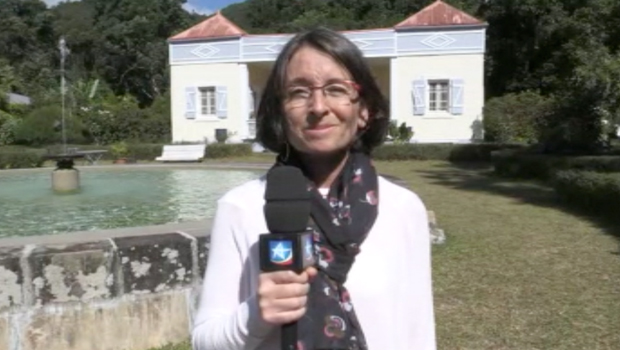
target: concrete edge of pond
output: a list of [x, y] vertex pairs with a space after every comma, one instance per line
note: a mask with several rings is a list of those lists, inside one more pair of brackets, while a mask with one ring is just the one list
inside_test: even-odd
[[[267, 169], [272, 165], [269, 163], [231, 162], [166, 162], [164, 163], [146, 163], [124, 164], [81, 165], [78, 164], [74, 167], [80, 171], [99, 170], [107, 170], [158, 169], [200, 169], [245, 170], [263, 170]], [[3, 174], [8, 174], [28, 172], [40, 172], [53, 171], [55, 167], [39, 167], [35, 168], [0, 169], [0, 176]]]
[[26, 236], [0, 238], [0, 247], [9, 247], [33, 245], [58, 245], [82, 243], [122, 237], [134, 237], [167, 234], [178, 232], [199, 236], [207, 236], [211, 226], [211, 219], [204, 219], [206, 220], [184, 222], [180, 223], [170, 223], [159, 225], [117, 228], [113, 229], [104, 229], [84, 231], [78, 231], [61, 234]]

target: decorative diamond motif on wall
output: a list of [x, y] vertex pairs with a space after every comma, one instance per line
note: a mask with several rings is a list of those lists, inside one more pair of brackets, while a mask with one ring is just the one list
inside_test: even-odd
[[281, 44], [277, 43], [279, 44], [272, 44], [266, 47], [265, 46], [265, 50], [270, 52], [278, 54], [282, 49], [284, 45], [285, 44]]
[[434, 48], [442, 48], [450, 45], [456, 41], [455, 39], [451, 37], [444, 34], [434, 34], [430, 36], [421, 41], [421, 42], [427, 46]]
[[360, 50], [364, 50], [363, 49], [372, 45], [373, 44], [369, 42], [364, 40], [358, 39], [354, 40], [350, 40], [357, 45]]
[[195, 48], [195, 49], [191, 50], [191, 53], [201, 58], [208, 58], [213, 56], [219, 52], [221, 50], [217, 48], [207, 44], [202, 44]]

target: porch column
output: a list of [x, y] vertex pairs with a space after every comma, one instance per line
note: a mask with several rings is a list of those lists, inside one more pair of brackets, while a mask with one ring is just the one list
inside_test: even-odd
[[390, 116], [392, 120], [397, 122], [399, 117], [399, 113], [398, 109], [399, 103], [398, 104], [397, 83], [397, 61], [398, 57], [390, 57], [389, 74], [389, 87], [390, 85], [389, 91], [390, 97], [389, 95], [390, 103]]
[[247, 64], [243, 63], [239, 63], [240, 79], [240, 91], [241, 95], [239, 100], [241, 108], [241, 115], [238, 120], [239, 126], [239, 132], [237, 138], [241, 140], [245, 139], [249, 137], [249, 126], [248, 126], [250, 106], [249, 105], [250, 101], [249, 96], [251, 90], [250, 89], [249, 73]]

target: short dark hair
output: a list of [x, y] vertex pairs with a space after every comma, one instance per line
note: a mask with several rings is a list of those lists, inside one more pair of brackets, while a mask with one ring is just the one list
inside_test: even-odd
[[283, 48], [276, 61], [267, 80], [256, 114], [257, 128], [256, 139], [266, 148], [277, 153], [283, 152], [286, 146], [285, 119], [282, 97], [284, 90], [287, 66], [294, 54], [302, 47], [308, 46], [327, 54], [344, 67], [351, 75], [353, 80], [361, 86], [360, 96], [361, 102], [368, 110], [369, 116], [366, 128], [353, 145], [354, 149], [368, 154], [376, 147], [382, 144], [385, 139], [389, 124], [389, 106], [372, 74], [371, 70], [363, 54], [358, 47], [343, 35], [329, 29], [321, 27], [302, 32], [293, 37]]

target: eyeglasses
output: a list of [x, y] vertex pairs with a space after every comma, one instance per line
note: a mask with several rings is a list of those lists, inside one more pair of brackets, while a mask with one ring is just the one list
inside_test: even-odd
[[314, 90], [322, 90], [326, 103], [333, 106], [351, 103], [359, 97], [359, 92], [361, 88], [358, 83], [348, 80], [335, 81], [322, 86], [292, 85], [287, 88], [285, 94], [285, 103], [292, 107], [305, 107], [310, 104]]

